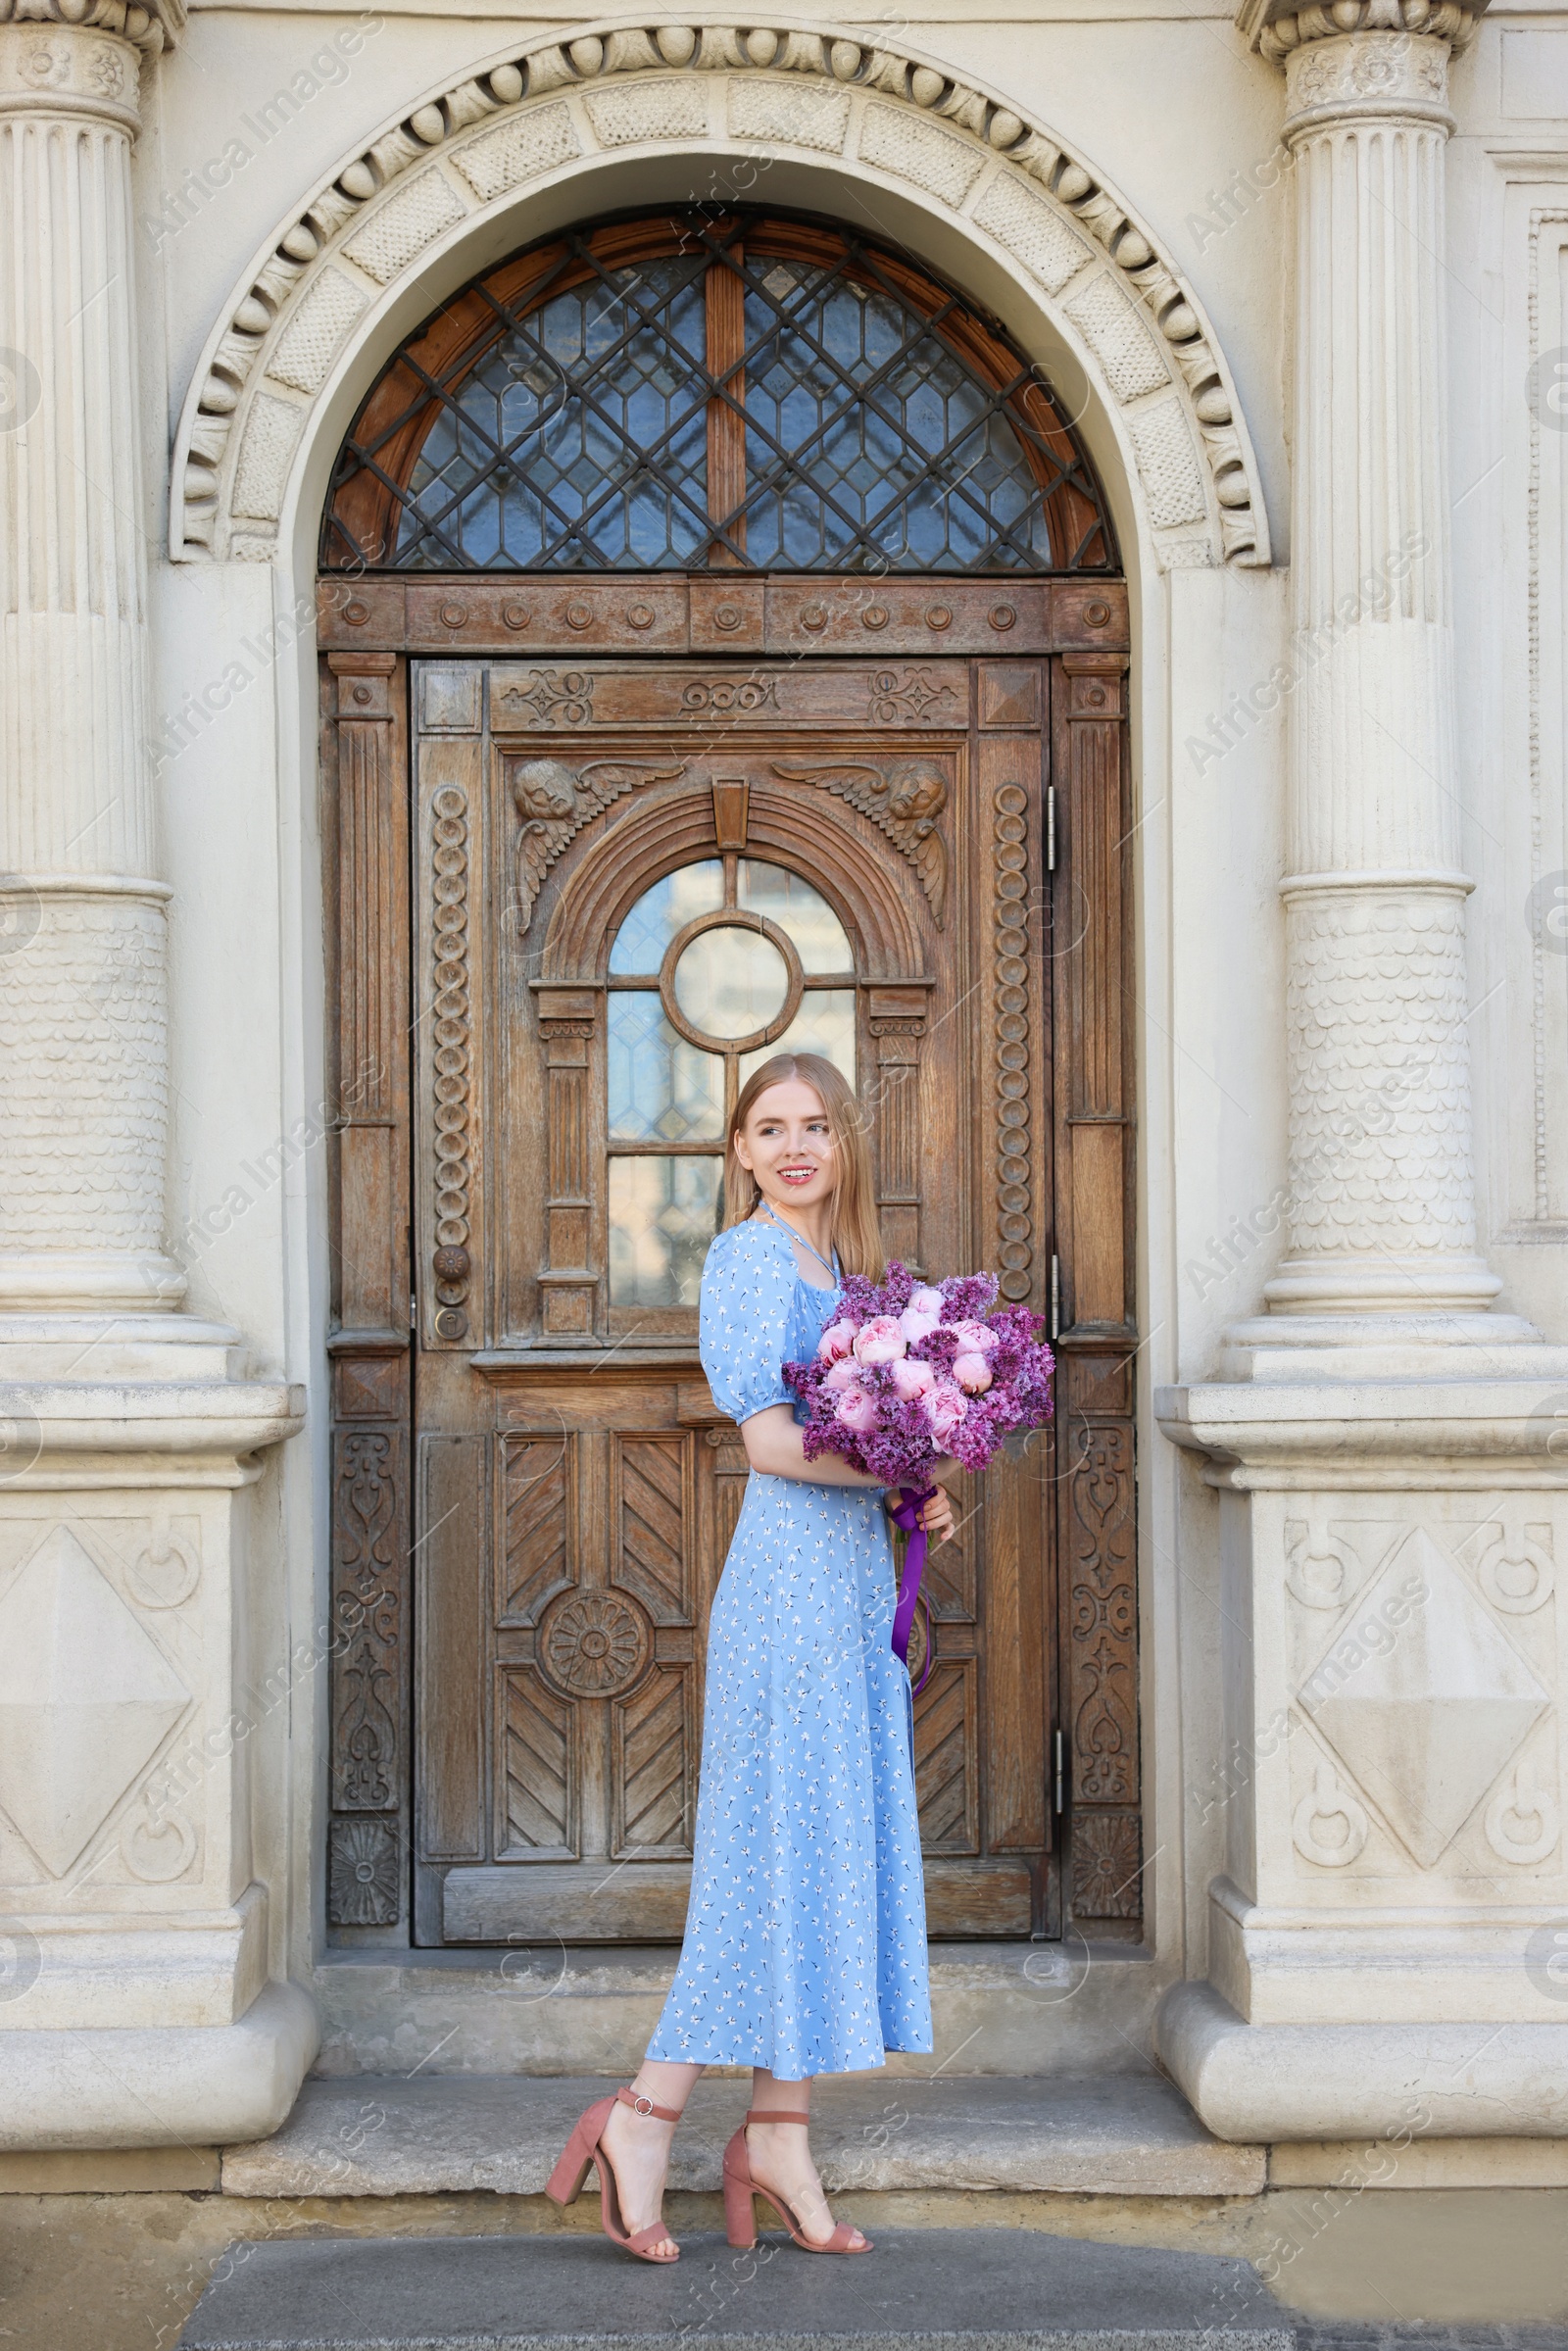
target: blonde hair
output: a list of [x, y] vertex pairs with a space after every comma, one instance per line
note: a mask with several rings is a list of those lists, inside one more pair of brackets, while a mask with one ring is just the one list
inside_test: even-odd
[[823, 1055], [805, 1053], [774, 1055], [760, 1066], [744, 1085], [728, 1127], [724, 1162], [724, 1227], [734, 1226], [751, 1216], [762, 1196], [751, 1171], [742, 1166], [734, 1146], [760, 1097], [770, 1088], [796, 1079], [816, 1092], [833, 1132], [838, 1179], [832, 1201], [830, 1228], [832, 1246], [845, 1272], [880, 1282], [886, 1266], [877, 1215], [866, 1125], [860, 1105], [841, 1070]]

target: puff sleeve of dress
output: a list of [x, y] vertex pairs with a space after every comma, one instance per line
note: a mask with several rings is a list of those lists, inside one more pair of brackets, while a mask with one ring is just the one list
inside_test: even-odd
[[797, 1273], [788, 1238], [753, 1222], [729, 1228], [717, 1236], [709, 1250], [702, 1281], [700, 1306], [700, 1355], [713, 1398], [719, 1409], [738, 1424], [774, 1404], [794, 1402], [782, 1375], [782, 1364], [789, 1356]]

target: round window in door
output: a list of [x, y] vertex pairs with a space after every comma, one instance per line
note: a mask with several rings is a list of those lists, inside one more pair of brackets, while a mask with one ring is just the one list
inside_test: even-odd
[[724, 1124], [748, 1076], [772, 1053], [810, 1052], [824, 1055], [856, 1082], [856, 976], [854, 952], [842, 921], [819, 892], [780, 865], [735, 857], [698, 860], [664, 876], [635, 902], [612, 942], [608, 976], [609, 1265], [611, 1305], [649, 1308], [696, 1305], [706, 1250], [718, 1226]]

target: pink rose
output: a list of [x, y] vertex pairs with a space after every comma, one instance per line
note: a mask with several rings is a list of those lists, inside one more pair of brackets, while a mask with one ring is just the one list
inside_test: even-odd
[[906, 1355], [891, 1366], [891, 1375], [896, 1392], [903, 1400], [909, 1401], [916, 1400], [930, 1390], [935, 1383], [936, 1375], [931, 1366], [925, 1362]]
[[918, 1313], [931, 1315], [934, 1322], [941, 1320], [944, 1309], [944, 1302], [941, 1291], [934, 1286], [922, 1285], [911, 1290], [908, 1306]]
[[966, 1351], [956, 1357], [953, 1367], [953, 1378], [964, 1393], [971, 1396], [982, 1394], [992, 1385], [993, 1376], [986, 1356], [976, 1351]]
[[961, 1352], [989, 1354], [994, 1351], [1000, 1343], [998, 1334], [989, 1324], [977, 1319], [967, 1319], [952, 1325]]
[[847, 1388], [858, 1385], [858, 1368], [852, 1359], [843, 1359], [834, 1363], [824, 1377], [822, 1384], [824, 1389], [841, 1392]]
[[819, 1358], [836, 1363], [851, 1353], [858, 1326], [847, 1320], [840, 1320], [827, 1327], [819, 1339], [816, 1351]]
[[917, 1309], [911, 1304], [903, 1311], [897, 1320], [908, 1345], [915, 1346], [938, 1327], [938, 1316]]
[[870, 1393], [857, 1383], [852, 1383], [840, 1391], [835, 1408], [835, 1416], [841, 1424], [858, 1434], [868, 1434], [876, 1428], [879, 1416], [877, 1400]]
[[940, 1446], [948, 1442], [967, 1413], [967, 1401], [960, 1390], [951, 1380], [939, 1379], [921, 1399], [922, 1407], [934, 1441]]
[[907, 1341], [896, 1318], [884, 1315], [871, 1318], [859, 1328], [854, 1339], [854, 1352], [857, 1358], [866, 1364], [889, 1364], [906, 1353]]

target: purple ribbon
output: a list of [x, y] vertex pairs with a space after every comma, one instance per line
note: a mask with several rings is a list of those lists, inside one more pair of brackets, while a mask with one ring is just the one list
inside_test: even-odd
[[921, 1507], [939, 1492], [934, 1485], [919, 1493], [907, 1485], [900, 1488], [900, 1501], [890, 1509], [893, 1519], [909, 1538], [892, 1627], [891, 1645], [894, 1654], [906, 1667], [916, 1603], [924, 1606], [927, 1638], [925, 1661], [919, 1682], [913, 1686], [915, 1695], [924, 1688], [931, 1671], [933, 1660], [929, 1604], [921, 1601], [920, 1588], [927, 1554], [927, 1535], [920, 1521]]

